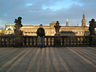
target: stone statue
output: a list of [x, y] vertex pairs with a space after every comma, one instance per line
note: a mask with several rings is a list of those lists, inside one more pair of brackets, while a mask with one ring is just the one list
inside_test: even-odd
[[22, 17], [18, 17], [18, 19], [15, 19], [14, 23], [19, 24], [17, 25], [21, 25], [22, 28], [22, 26], [21, 21]]
[[57, 21], [56, 24], [56, 26], [59, 26], [59, 21]]
[[96, 26], [96, 23], [94, 19], [93, 19], [89, 22], [90, 24], [89, 28], [90, 34], [91, 35], [95, 35], [95, 30], [94, 30]]
[[59, 21], [57, 21], [55, 27], [54, 25], [56, 34], [54, 35], [59, 35], [59, 31], [61, 26], [59, 26]]
[[57, 21], [54, 27], [55, 27], [55, 33], [56, 31], [55, 38], [55, 46], [60, 46], [60, 42], [61, 44], [60, 39], [60, 35], [59, 31], [61, 27], [59, 24], [59, 21]]
[[22, 26], [21, 21], [22, 17], [18, 17], [18, 19], [15, 19], [14, 23], [16, 23], [14, 27], [15, 27], [15, 35], [21, 35], [21, 33], [20, 29]]
[[17, 25], [18, 21], [16, 18], [14, 22], [15, 23], [16, 23]]

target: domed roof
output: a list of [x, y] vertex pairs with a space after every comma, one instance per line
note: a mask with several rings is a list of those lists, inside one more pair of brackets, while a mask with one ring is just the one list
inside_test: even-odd
[[14, 30], [15, 28], [16, 27], [12, 27], [10, 24], [10, 27], [7, 27], [6, 30]]

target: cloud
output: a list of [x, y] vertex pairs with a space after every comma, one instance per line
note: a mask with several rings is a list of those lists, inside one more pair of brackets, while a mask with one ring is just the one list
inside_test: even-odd
[[20, 15], [22, 18], [22, 24], [27, 24], [38, 25], [42, 23], [42, 24], [49, 25], [49, 23], [53, 21], [57, 21], [57, 20], [59, 21], [61, 25], [66, 25], [66, 20], [68, 17], [70, 25], [77, 25], [77, 24], [81, 25], [81, 22], [83, 14], [83, 8], [85, 8], [85, 12], [84, 10], [86, 17], [87, 23], [88, 25], [88, 23], [92, 18], [96, 18], [96, 14], [95, 16], [96, 10], [95, 11], [96, 5], [96, 3], [95, 5], [96, 1], [94, 0], [66, 0], [68, 1], [64, 0], [37, 0], [39, 1], [35, 0], [13, 0], [15, 1], [11, 0], [0, 0], [0, 26], [3, 24], [4, 25], [8, 23], [13, 24], [15, 19], [19, 17]]
[[4, 28], [5, 26], [6, 21], [4, 20], [0, 20], [0, 28]]

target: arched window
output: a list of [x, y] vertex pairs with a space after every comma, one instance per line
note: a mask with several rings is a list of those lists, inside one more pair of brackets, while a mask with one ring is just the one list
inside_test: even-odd
[[10, 28], [7, 30], [12, 30]]

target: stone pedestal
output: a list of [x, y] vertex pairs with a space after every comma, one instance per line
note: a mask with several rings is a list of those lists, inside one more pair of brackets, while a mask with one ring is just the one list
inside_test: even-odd
[[56, 35], [54, 36], [55, 38], [55, 46], [58, 47], [56, 46], [61, 46], [61, 42], [60, 35]]
[[91, 35], [89, 39], [89, 45], [92, 47], [96, 47], [96, 35]]
[[23, 43], [23, 36], [17, 35], [16, 34], [15, 41], [15, 47], [22, 47]]
[[17, 24], [15, 26], [16, 30], [15, 28], [15, 35], [22, 35], [20, 28], [21, 28], [21, 25]]

